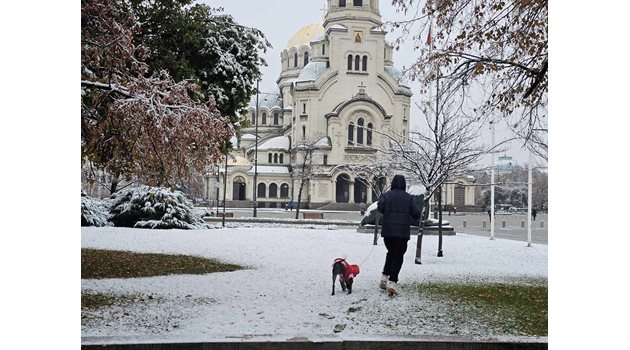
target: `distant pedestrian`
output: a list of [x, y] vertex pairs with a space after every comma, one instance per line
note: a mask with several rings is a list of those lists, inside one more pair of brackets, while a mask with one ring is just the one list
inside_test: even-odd
[[383, 238], [387, 251], [386, 257], [381, 279], [379, 284], [380, 288], [386, 290], [391, 297], [399, 294], [397, 285], [399, 273], [401, 269], [410, 236], [410, 227], [412, 222], [420, 219], [421, 213], [415, 200], [411, 195], [406, 192], [406, 182], [403, 175], [395, 175], [392, 181], [391, 190], [381, 195], [378, 201], [377, 210], [383, 215], [381, 235]]
[[294, 205], [294, 203], [292, 199], [291, 201], [290, 199], [289, 204], [290, 211], [293, 211]]
[[532, 221], [535, 221], [536, 219], [537, 212], [536, 209], [532, 209]]
[[456, 215], [457, 211], [457, 209], [454, 205], [453, 210], [454, 215]]
[[492, 219], [491, 214], [491, 209], [487, 209], [489, 210], [487, 211], [489, 216], [489, 220], [491, 223]]
[[447, 207], [448, 211], [448, 216], [451, 216], [452, 208], [453, 207], [449, 204]]
[[288, 201], [285, 201], [284, 205], [285, 209], [285, 211], [288, 211], [289, 207], [289, 205]]
[[366, 203], [362, 202], [359, 204], [361, 215], [362, 216], [364, 216], [366, 209], [367, 206]]

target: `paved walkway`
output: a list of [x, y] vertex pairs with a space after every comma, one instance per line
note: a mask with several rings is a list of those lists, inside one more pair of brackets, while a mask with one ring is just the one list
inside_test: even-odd
[[[461, 213], [449, 215], [444, 212], [443, 219], [449, 221], [454, 228], [458, 232], [490, 237], [490, 225], [488, 213]], [[495, 238], [508, 239], [527, 242], [527, 214], [501, 214], [497, 213], [495, 224]], [[548, 244], [548, 215], [544, 213], [537, 215], [536, 222], [532, 222], [532, 243], [543, 244]], [[302, 219], [302, 212], [324, 212], [324, 219], [335, 220], [354, 220], [358, 222], [362, 219], [360, 212], [354, 211], [329, 211], [307, 210], [301, 209], [299, 218]], [[274, 218], [295, 218], [295, 211], [289, 211], [279, 208], [259, 208], [257, 211], [257, 217]], [[226, 208], [226, 212], [233, 212], [235, 217], [253, 217], [253, 209], [247, 208]], [[486, 222], [486, 228], [482, 227], [484, 219]], [[466, 228], [462, 227], [465, 220], [466, 222]], [[505, 228], [502, 227], [505, 220]], [[524, 227], [521, 226], [524, 220]]]

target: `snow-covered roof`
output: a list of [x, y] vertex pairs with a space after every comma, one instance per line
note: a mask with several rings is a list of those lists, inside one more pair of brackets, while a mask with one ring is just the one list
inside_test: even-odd
[[331, 26], [330, 29], [337, 29], [345, 30], [349, 29], [345, 26], [340, 24], [335, 24]]
[[[288, 167], [286, 166], [263, 166], [259, 165], [258, 167], [257, 165], [257, 171], [260, 175], [260, 173], [271, 174], [288, 174], [289, 172]], [[255, 170], [253, 166], [248, 172], [253, 174]]]
[[297, 82], [308, 81], [312, 81], [316, 79], [326, 68], [326, 62], [309, 62], [301, 71], [299, 77], [297, 78]]
[[376, 27], [374, 27], [370, 29], [371, 32], [376, 33], [385, 33], [385, 32], [382, 28]]
[[323, 137], [317, 141], [314, 145], [317, 147], [332, 147], [331, 141], [329, 137]]
[[384, 71], [388, 74], [401, 85], [407, 86], [407, 82], [404, 76], [401, 71], [396, 68], [392, 66], [384, 66]]
[[327, 40], [327, 36], [325, 35], [322, 35], [318, 36], [311, 41], [312, 42], [317, 42]]
[[[280, 95], [270, 94], [261, 94], [258, 96], [259, 104], [259, 108], [265, 107], [271, 109], [275, 107], [282, 108], [282, 100]], [[254, 94], [249, 104], [249, 108], [256, 109], [256, 95]]]
[[253, 134], [251, 134], [247, 133], [249, 134], [244, 134], [241, 136], [241, 140], [255, 140], [256, 138], [257, 137]]
[[289, 138], [286, 136], [280, 136], [269, 139], [257, 147], [259, 151], [263, 150], [278, 149], [286, 150], [288, 151], [290, 144]]

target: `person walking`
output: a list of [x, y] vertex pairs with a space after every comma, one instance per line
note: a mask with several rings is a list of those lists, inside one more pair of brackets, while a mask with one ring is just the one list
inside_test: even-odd
[[487, 211], [489, 216], [489, 220], [491, 223], [492, 219], [491, 214], [491, 209], [487, 209], [489, 210]]
[[294, 203], [292, 199], [289, 201], [289, 205], [290, 211], [293, 211], [294, 205]]
[[395, 175], [392, 181], [391, 190], [381, 195], [377, 205], [377, 210], [383, 215], [381, 232], [387, 251], [386, 257], [379, 286], [382, 289], [387, 291], [390, 296], [394, 296], [399, 294], [398, 284], [398, 276], [402, 266], [408, 242], [410, 238], [410, 227], [412, 222], [420, 219], [421, 213], [415, 200], [411, 195], [406, 192], [406, 182], [403, 175]]
[[537, 212], [536, 209], [532, 209], [532, 221], [535, 221], [536, 219]]
[[365, 202], [362, 202], [359, 204], [361, 216], [364, 216], [366, 209], [367, 206]]

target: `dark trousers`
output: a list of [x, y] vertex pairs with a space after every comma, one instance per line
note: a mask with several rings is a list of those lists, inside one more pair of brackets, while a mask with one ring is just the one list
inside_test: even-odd
[[383, 270], [383, 274], [389, 276], [389, 280], [394, 282], [398, 282], [398, 275], [401, 269], [403, 262], [404, 255], [407, 249], [408, 238], [389, 237], [385, 237], [384, 241], [387, 251], [385, 263]]

